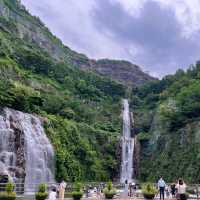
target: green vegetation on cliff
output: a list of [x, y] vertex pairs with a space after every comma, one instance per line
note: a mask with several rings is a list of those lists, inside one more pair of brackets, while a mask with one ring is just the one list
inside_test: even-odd
[[[0, 104], [2, 107], [6, 106], [29, 113], [36, 113], [48, 119], [45, 126], [48, 134], [56, 150], [57, 178], [64, 178], [68, 180], [108, 180], [117, 174], [119, 164], [117, 160], [115, 151], [121, 126], [119, 117], [120, 115], [120, 95], [124, 95], [124, 90], [122, 86], [107, 79], [103, 79], [97, 75], [80, 71], [76, 69], [75, 71], [63, 64], [64, 68], [68, 73], [62, 80], [58, 79], [56, 72], [51, 72], [52, 78], [39, 71], [34, 72], [35, 69], [27, 69], [21, 63], [13, 60], [9, 54], [0, 57]], [[32, 61], [29, 56], [28, 62]], [[40, 54], [37, 55], [39, 61]], [[64, 75], [64, 71], [60, 73]]]
[[[55, 149], [56, 157], [56, 176], [57, 180], [64, 179], [68, 181], [74, 181], [79, 180], [86, 181], [104, 181], [112, 179], [119, 173], [119, 160], [116, 153], [117, 148], [121, 129], [121, 121], [120, 117], [121, 107], [121, 99], [125, 94], [125, 89], [123, 85], [109, 79], [88, 71], [83, 71], [73, 66], [66, 60], [59, 60], [52, 57], [50, 53], [42, 48], [35, 42], [29, 39], [35, 35], [25, 37], [21, 37], [22, 28], [16, 19], [7, 17], [6, 11], [4, 9], [5, 15], [0, 15], [0, 106], [5, 108], [5, 106], [28, 113], [35, 113], [45, 118], [45, 126], [46, 132], [52, 143]], [[49, 33], [40, 21], [29, 15], [27, 11], [19, 4], [12, 0], [0, 1], [1, 5], [6, 6], [18, 15], [27, 19], [31, 25], [35, 24], [45, 30], [43, 34]], [[53, 40], [58, 40], [50, 34], [49, 38]], [[0, 14], [2, 10], [0, 6]]]
[[167, 181], [175, 181], [178, 177], [182, 177], [186, 180], [190, 182], [196, 183], [200, 181], [200, 175], [199, 171], [200, 167], [200, 147], [199, 149], [200, 141], [200, 72], [200, 64], [198, 61], [195, 66], [191, 66], [185, 73], [183, 70], [178, 70], [175, 75], [166, 76], [160, 81], [155, 81], [150, 84], [146, 85], [134, 90], [132, 98], [132, 107], [134, 108], [136, 119], [136, 125], [139, 133], [138, 138], [141, 144], [140, 176], [140, 179], [144, 181], [151, 180], [155, 181], [160, 175], [164, 176]]

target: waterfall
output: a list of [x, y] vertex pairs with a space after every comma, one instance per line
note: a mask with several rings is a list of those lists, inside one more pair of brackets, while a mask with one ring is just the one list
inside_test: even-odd
[[24, 113], [17, 111], [11, 109], [5, 108], [2, 115], [0, 117], [0, 166], [2, 166], [2, 171], [12, 177], [15, 182], [21, 182], [18, 180], [23, 179], [25, 192], [34, 192], [38, 184], [45, 182], [54, 182], [54, 152], [53, 148], [48, 139], [43, 128], [42, 124], [41, 119], [33, 115]]
[[123, 183], [127, 180], [129, 182], [131, 182], [133, 177], [133, 160], [134, 142], [134, 138], [131, 137], [131, 122], [130, 117], [129, 104], [127, 99], [124, 99], [123, 102], [123, 132], [121, 140], [122, 142], [122, 156], [121, 171], [120, 182]]

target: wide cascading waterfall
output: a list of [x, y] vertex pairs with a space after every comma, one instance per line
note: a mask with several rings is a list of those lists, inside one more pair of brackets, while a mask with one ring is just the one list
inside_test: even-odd
[[129, 104], [127, 99], [124, 99], [123, 102], [123, 132], [121, 140], [122, 142], [122, 156], [121, 171], [120, 182], [123, 183], [126, 181], [131, 182], [133, 179], [133, 164], [134, 138], [131, 137], [131, 122], [130, 117]]
[[11, 109], [5, 108], [2, 113], [0, 117], [0, 129], [1, 127], [0, 136], [0, 163], [4, 168], [4, 172], [9, 174], [16, 182], [20, 179], [23, 179], [25, 192], [34, 192], [38, 184], [45, 182], [54, 182], [54, 152], [53, 148], [48, 139], [45, 133], [43, 128], [41, 119], [33, 115], [24, 113], [17, 111]]

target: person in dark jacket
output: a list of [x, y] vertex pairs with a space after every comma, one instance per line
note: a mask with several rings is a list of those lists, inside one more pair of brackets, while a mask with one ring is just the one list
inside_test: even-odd
[[171, 193], [172, 197], [175, 197], [176, 193], [176, 184], [174, 183], [172, 183], [170, 187], [171, 189]]

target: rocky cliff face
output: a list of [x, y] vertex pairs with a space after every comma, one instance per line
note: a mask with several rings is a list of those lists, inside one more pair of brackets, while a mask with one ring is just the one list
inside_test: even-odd
[[[38, 18], [31, 16], [21, 4], [16, 0], [0, 0], [0, 27], [9, 31], [15, 32], [16, 36], [26, 41], [28, 41], [38, 46], [52, 56], [55, 60], [65, 62], [76, 67], [78, 67], [84, 70], [91, 70], [96, 72], [101, 75], [109, 77], [113, 79], [129, 85], [134, 86], [142, 84], [146, 82], [155, 79], [150, 76], [142, 71], [139, 67], [131, 63], [126, 61], [110, 60], [106, 59], [100, 60], [90, 60], [87, 56], [78, 53], [63, 45], [61, 41], [50, 33], [48, 29]], [[11, 22], [13, 22], [17, 25], [14, 30], [13, 26]]]
[[19, 124], [15, 121], [13, 117], [6, 114], [6, 110], [2, 110], [0, 117], [0, 174], [9, 176], [11, 179], [15, 179], [17, 183], [24, 182], [25, 176], [25, 162], [24, 143], [25, 145], [24, 138], [24, 133], [21, 128]]
[[140, 67], [131, 63], [127, 61], [121, 60], [115, 60], [103, 59], [101, 60], [93, 61], [90, 68], [95, 71], [102, 75], [111, 77], [113, 79], [123, 83], [123, 84], [133, 86], [135, 85], [136, 86], [144, 84], [144, 83], [152, 80], [154, 79], [147, 74], [142, 71]]
[[17, 111], [12, 109], [4, 108], [1, 113], [0, 118], [0, 174], [9, 176], [12, 180], [16, 183], [24, 184], [24, 188], [26, 192], [34, 192], [36, 187], [38, 183], [45, 182], [50, 182], [54, 181], [54, 153], [53, 148], [49, 142], [45, 134], [42, 124], [41, 119], [33, 115], [28, 114]]
[[144, 181], [149, 181], [147, 180], [155, 181], [158, 177], [162, 175], [166, 181], [170, 182], [177, 179], [181, 176], [185, 180], [191, 183], [195, 183], [200, 180], [199, 171], [199, 166], [200, 152], [199, 148], [200, 140], [200, 130], [199, 132], [200, 122], [198, 121], [190, 122], [185, 126], [176, 130], [169, 130], [168, 121], [162, 122], [162, 116], [157, 111], [153, 117], [153, 121], [150, 130], [151, 137], [148, 139], [142, 139], [139, 144], [138, 149], [140, 149], [140, 158], [139, 177]]

